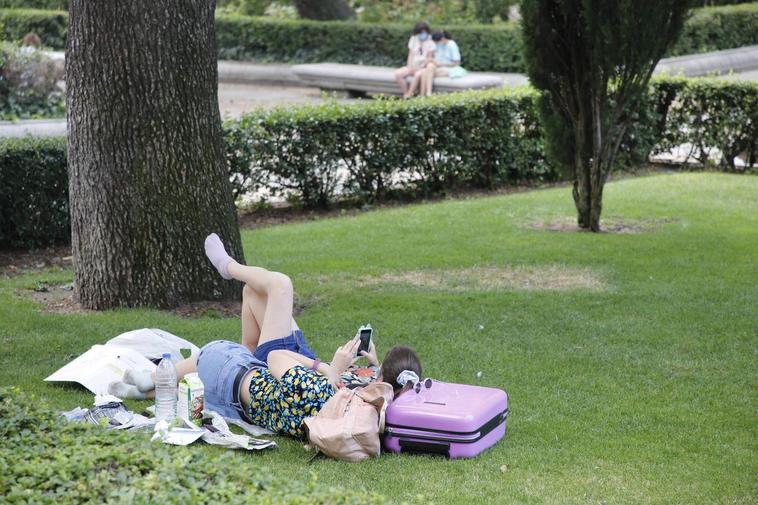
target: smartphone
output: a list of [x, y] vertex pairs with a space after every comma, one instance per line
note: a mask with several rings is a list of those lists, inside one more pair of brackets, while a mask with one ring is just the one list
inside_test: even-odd
[[359, 331], [360, 344], [357, 352], [357, 356], [362, 356], [361, 351], [369, 352], [372, 335], [373, 331], [370, 325], [360, 328]]

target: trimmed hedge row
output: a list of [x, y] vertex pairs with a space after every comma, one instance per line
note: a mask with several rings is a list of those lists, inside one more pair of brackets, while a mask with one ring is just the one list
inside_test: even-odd
[[282, 108], [247, 115], [226, 124], [227, 153], [231, 172], [246, 176], [237, 180], [236, 188], [239, 193], [266, 187], [276, 195], [293, 197], [308, 207], [328, 206], [338, 193], [359, 202], [372, 202], [401, 194], [428, 195], [439, 194], [451, 189], [470, 187], [490, 188], [523, 182], [556, 180], [557, 174], [546, 165], [535, 103], [537, 95], [532, 89], [522, 88], [517, 90], [457, 93], [410, 101], [378, 100], [364, 105], [332, 103], [288, 109]]
[[150, 433], [107, 431], [103, 428], [80, 422], [65, 422], [58, 413], [41, 403], [39, 399], [13, 388], [3, 387], [0, 392], [0, 495], [3, 503], [12, 504], [75, 504], [84, 503], [175, 504], [196, 503], [245, 505], [253, 503], [270, 504], [383, 504], [387, 501], [381, 496], [369, 491], [331, 487], [318, 482], [314, 476], [281, 475], [259, 464], [255, 458], [237, 451], [201, 450], [197, 447], [176, 447], [149, 441]]
[[754, 3], [694, 9], [692, 15], [685, 25], [683, 31], [675, 45], [669, 52], [669, 56], [686, 55], [758, 44], [758, 1]]
[[[295, 20], [277, 20], [236, 15], [225, 15], [216, 17], [217, 36], [220, 59], [253, 59], [262, 61], [311, 62], [328, 61], [342, 63], [354, 63], [374, 65], [399, 66], [404, 64], [410, 29], [407, 25], [309, 21]], [[519, 26], [514, 23], [505, 23], [497, 26], [486, 25], [447, 26], [463, 51], [463, 63], [469, 70], [515, 72], [523, 70], [522, 45]]]
[[736, 82], [702, 79], [679, 79], [654, 79], [651, 91], [651, 105], [652, 119], [650, 136], [656, 139], [652, 154], [664, 153], [684, 144], [692, 145], [688, 160], [704, 165], [714, 164], [724, 171], [736, 171], [735, 158], [740, 155], [749, 167], [758, 163], [758, 84], [750, 82]]
[[[236, 196], [262, 187], [306, 206], [326, 206], [340, 198], [359, 204], [415, 195], [435, 195], [462, 188], [494, 188], [510, 184], [559, 180], [562, 176], [546, 162], [543, 139], [535, 106], [536, 91], [524, 88], [442, 95], [409, 101], [385, 100], [356, 104], [334, 103], [257, 112], [225, 124], [226, 157]], [[758, 156], [758, 83], [711, 80], [656, 78], [652, 83], [647, 101], [623, 143], [618, 165], [619, 169], [648, 161], [648, 156], [686, 143], [703, 151], [695, 153], [694, 161], [733, 172], [735, 155], [740, 154], [752, 165]], [[69, 239], [68, 224], [65, 142], [61, 139], [28, 139], [0, 141], [0, 179], [5, 181], [0, 194], [0, 244], [4, 246], [38, 246]]]
[[26, 137], [18, 139], [8, 139], [0, 142], [0, 222], [0, 244], [6, 247], [38, 247], [70, 240], [67, 161], [65, 138]]
[[[219, 55], [221, 59], [253, 59], [261, 61], [296, 62], [312, 62], [327, 61], [379, 65], [398, 66], [403, 64], [410, 27], [403, 25], [359, 23], [351, 22], [322, 22], [298, 20], [282, 20], [234, 15], [217, 15], [216, 26]], [[758, 44], [758, 1], [749, 4], [695, 9], [671, 55], [689, 54]], [[461, 47], [465, 66], [471, 70], [482, 71], [523, 72], [522, 45], [519, 27], [512, 22], [498, 25], [447, 26]], [[0, 9], [0, 25], [5, 25], [4, 34], [7, 39], [18, 40], [29, 31], [38, 32], [46, 46], [61, 49], [65, 44], [67, 13], [63, 11], [47, 11]]]

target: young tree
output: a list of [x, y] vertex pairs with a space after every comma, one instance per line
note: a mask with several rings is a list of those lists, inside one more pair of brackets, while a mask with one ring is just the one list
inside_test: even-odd
[[346, 0], [292, 0], [294, 5], [297, 10], [300, 17], [305, 19], [320, 20], [347, 20], [355, 18], [355, 13]]
[[578, 214], [578, 227], [599, 232], [603, 188], [614, 162], [620, 143], [638, 108], [656, 64], [680, 33], [691, 0], [523, 0], [521, 6], [523, 34], [528, 75], [532, 84], [541, 91], [540, 112], [546, 135], [549, 153], [554, 162], [573, 176], [573, 195]]
[[75, 295], [84, 307], [96, 309], [137, 305], [169, 307], [184, 301], [214, 298], [237, 298], [240, 287], [222, 280], [205, 257], [203, 243], [205, 235], [215, 230], [227, 242], [232, 256], [242, 258], [239, 229], [224, 157], [217, 94], [217, 68], [214, 21], [215, 0], [147, 0], [113, 1], [71, 0], [66, 53], [68, 157], [73, 252], [75, 269]]

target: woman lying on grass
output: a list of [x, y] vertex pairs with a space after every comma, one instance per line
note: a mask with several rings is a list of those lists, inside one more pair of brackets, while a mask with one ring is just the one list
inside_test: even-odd
[[[293, 287], [289, 276], [263, 268], [241, 265], [228, 255], [219, 237], [212, 233], [205, 241], [206, 254], [223, 278], [244, 281], [242, 304], [242, 344], [220, 340], [204, 345], [198, 356], [176, 363], [177, 377], [180, 381], [185, 374], [197, 371], [204, 385], [205, 407], [226, 417], [239, 418], [279, 433], [300, 437], [304, 436], [302, 419], [316, 414], [343, 383], [343, 375], [356, 360], [359, 338], [353, 338], [336, 350], [331, 363], [322, 363], [310, 348], [293, 317]], [[420, 362], [414, 351], [408, 347], [396, 346], [388, 351], [378, 372], [377, 379], [391, 384], [397, 395], [406, 385], [406, 380], [397, 378], [405, 369], [422, 376]], [[154, 398], [155, 373], [127, 371], [122, 382], [111, 383], [110, 392], [121, 398]], [[361, 351], [372, 366], [379, 366], [373, 341], [369, 352]]]

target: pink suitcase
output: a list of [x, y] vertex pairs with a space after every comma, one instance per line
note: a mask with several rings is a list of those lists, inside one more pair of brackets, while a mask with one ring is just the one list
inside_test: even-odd
[[392, 452], [438, 454], [453, 458], [471, 458], [498, 442], [505, 435], [508, 410], [508, 397], [506, 391], [494, 388], [426, 380], [424, 385], [416, 390], [407, 391], [395, 399], [387, 408], [384, 438], [384, 448]]

